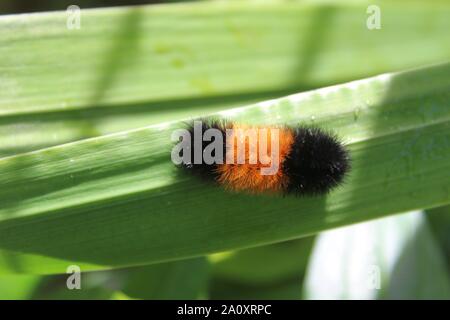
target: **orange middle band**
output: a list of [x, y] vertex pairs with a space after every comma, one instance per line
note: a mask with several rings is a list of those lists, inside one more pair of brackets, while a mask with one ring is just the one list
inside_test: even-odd
[[[288, 185], [288, 177], [284, 174], [282, 166], [283, 161], [290, 152], [294, 137], [292, 130], [285, 128], [271, 127], [273, 128], [255, 127], [233, 126], [233, 132], [231, 136], [227, 138], [227, 146], [231, 146], [231, 141], [234, 141], [233, 148], [227, 148], [227, 159], [234, 159], [234, 163], [227, 163], [219, 165], [217, 169], [219, 176], [218, 180], [225, 188], [236, 191], [247, 190], [255, 193], [264, 192], [279, 192]], [[271, 164], [261, 163], [259, 148], [263, 148], [262, 153], [271, 156], [272, 148], [272, 135], [277, 136], [273, 133], [273, 129], [277, 129], [278, 139], [277, 149], [278, 159], [271, 158]], [[257, 134], [256, 137], [256, 145], [251, 146], [250, 143], [255, 142], [255, 140], [251, 141], [248, 137], [241, 135], [247, 129], [256, 129]], [[242, 154], [244, 158], [243, 164], [237, 163], [239, 139], [241, 139], [241, 147], [245, 147]], [[261, 169], [270, 166], [279, 168], [274, 174], [265, 175], [261, 174]], [[260, 136], [264, 137], [264, 131], [267, 135], [267, 140], [266, 144], [260, 144]], [[256, 153], [256, 163], [250, 163], [251, 156], [255, 157], [255, 154], [250, 154], [251, 151]], [[277, 161], [277, 163], [272, 163], [272, 161]]]

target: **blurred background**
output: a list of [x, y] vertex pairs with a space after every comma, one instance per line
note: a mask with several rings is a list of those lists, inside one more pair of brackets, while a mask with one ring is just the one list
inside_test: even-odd
[[[209, 256], [175, 262], [116, 270], [81, 273], [81, 290], [68, 290], [66, 286], [68, 275], [22, 275], [18, 274], [0, 275], [0, 299], [390, 299], [394, 298], [405, 299], [450, 299], [450, 206], [426, 211], [417, 211], [326, 232], [310, 237], [250, 249], [214, 254]], [[109, 0], [81, 0], [75, 1], [51, 0], [33, 1], [1, 0], [0, 13], [4, 14], [64, 10], [72, 3], [84, 8], [175, 2], [181, 1]], [[289, 91], [297, 92], [301, 86], [297, 84]], [[408, 17], [407, 7], [403, 17]], [[367, 61], [368, 65], [377, 62]], [[342, 79], [328, 81], [337, 82]]]
[[[107, 271], [82, 272], [79, 284], [70, 278], [71, 274], [57, 275], [0, 275], [0, 299], [201, 299], [449, 299], [450, 241], [449, 231], [450, 217], [450, 206], [425, 212], [411, 212], [322, 233], [316, 236], [249, 249], [215, 254], [205, 257], [152, 265]], [[80, 290], [66, 288], [68, 282], [73, 286], [80, 285]]]

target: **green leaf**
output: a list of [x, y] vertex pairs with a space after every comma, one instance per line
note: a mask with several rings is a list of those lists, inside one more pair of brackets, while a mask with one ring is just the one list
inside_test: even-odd
[[295, 240], [231, 252], [219, 253], [210, 256], [212, 275], [210, 283], [210, 299], [301, 299], [301, 286], [309, 256], [312, 248], [314, 236], [301, 239]]
[[450, 271], [450, 206], [446, 206], [440, 207], [427, 210], [427, 217], [430, 223], [434, 235], [435, 235], [442, 250], [446, 256], [447, 264]]
[[32, 297], [33, 292], [37, 286], [42, 276], [30, 275], [2, 275], [0, 278], [0, 300], [17, 300], [28, 299]]
[[[323, 197], [300, 198], [230, 193], [202, 182], [193, 177], [184, 175], [170, 162], [171, 132], [183, 124], [177, 122], [167, 123], [68, 144], [7, 158], [0, 159], [0, 248], [8, 251], [25, 272], [65, 272], [65, 260], [78, 263], [85, 269], [138, 265], [185, 258], [223, 251], [261, 245], [301, 237], [336, 227], [419, 208], [427, 208], [450, 203], [450, 124], [450, 91], [450, 65], [446, 64], [407, 72], [388, 74], [304, 93], [220, 113], [219, 116], [250, 123], [311, 123], [335, 130], [347, 143], [353, 160], [353, 169], [344, 186]], [[19, 264], [24, 253], [28, 264]]]
[[127, 297], [138, 299], [157, 299], [161, 300], [168, 299], [178, 299], [189, 300], [203, 298], [207, 298], [207, 291], [209, 276], [209, 263], [204, 257], [164, 263], [141, 267], [132, 268], [126, 271], [126, 278], [120, 290]]
[[271, 285], [284, 283], [303, 274], [311, 251], [314, 237], [310, 237], [301, 239], [237, 251], [214, 254], [208, 258], [212, 263], [212, 274], [215, 278], [227, 280], [251, 286]]
[[431, 232], [426, 219], [422, 212], [412, 212], [396, 216], [360, 224], [323, 233], [318, 236], [308, 269], [305, 281], [305, 297], [311, 299], [450, 299], [450, 279], [444, 257]]
[[87, 10], [81, 10], [81, 29], [66, 28], [67, 12], [58, 12], [4, 16], [0, 18], [0, 148], [1, 157], [81, 139], [187, 117], [202, 115], [234, 106], [242, 105], [326, 85], [427, 64], [446, 61], [450, 55], [448, 38], [450, 7], [446, 1], [420, 2], [371, 1], [382, 9], [382, 28], [378, 30], [366, 29], [367, 2], [339, 1], [299, 2], [293, 1], [196, 3]]
[[222, 279], [218, 279], [211, 284], [211, 299], [216, 300], [216, 299], [221, 300], [296, 300], [301, 298], [301, 280], [300, 275], [297, 275], [284, 282], [276, 284], [268, 285], [251, 286]]

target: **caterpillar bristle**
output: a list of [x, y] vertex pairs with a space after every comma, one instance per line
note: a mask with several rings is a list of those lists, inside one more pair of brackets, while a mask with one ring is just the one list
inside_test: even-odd
[[[190, 147], [183, 151], [190, 153], [190, 161], [183, 161], [180, 166], [190, 173], [215, 182], [230, 190], [254, 193], [279, 193], [287, 195], [292, 194], [298, 196], [313, 196], [326, 194], [343, 182], [351, 168], [350, 154], [345, 146], [335, 134], [315, 126], [250, 126], [219, 119], [206, 120], [199, 119], [186, 124]], [[214, 163], [208, 163], [204, 161], [197, 163], [193, 162], [196, 145], [200, 146], [202, 155], [211, 148], [207, 146], [214, 142], [216, 138], [223, 141], [210, 155], [216, 158]], [[251, 150], [264, 150], [260, 143], [266, 138], [275, 144], [268, 147], [268, 154], [275, 155], [271, 160], [270, 165], [258, 158], [256, 162], [250, 164], [252, 157]], [[245, 147], [244, 163], [227, 162], [230, 158], [235, 160], [240, 149], [235, 145], [240, 143]], [[203, 135], [209, 128], [217, 131], [214, 139], [204, 140]], [[272, 165], [277, 170], [270, 174], [262, 174]], [[240, 135], [242, 131], [248, 132], [250, 128], [253, 135]], [[252, 149], [252, 144], [256, 135], [256, 149]], [[276, 149], [276, 153], [271, 151]]]

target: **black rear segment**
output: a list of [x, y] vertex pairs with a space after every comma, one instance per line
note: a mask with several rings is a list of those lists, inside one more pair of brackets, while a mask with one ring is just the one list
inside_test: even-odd
[[344, 178], [350, 167], [350, 158], [349, 153], [335, 135], [326, 132], [316, 127], [299, 127], [293, 128], [294, 134], [294, 141], [290, 152], [283, 163], [284, 174], [288, 175], [289, 181], [286, 192], [295, 194], [300, 196], [305, 195], [320, 195], [328, 193], [331, 189], [342, 183]]

